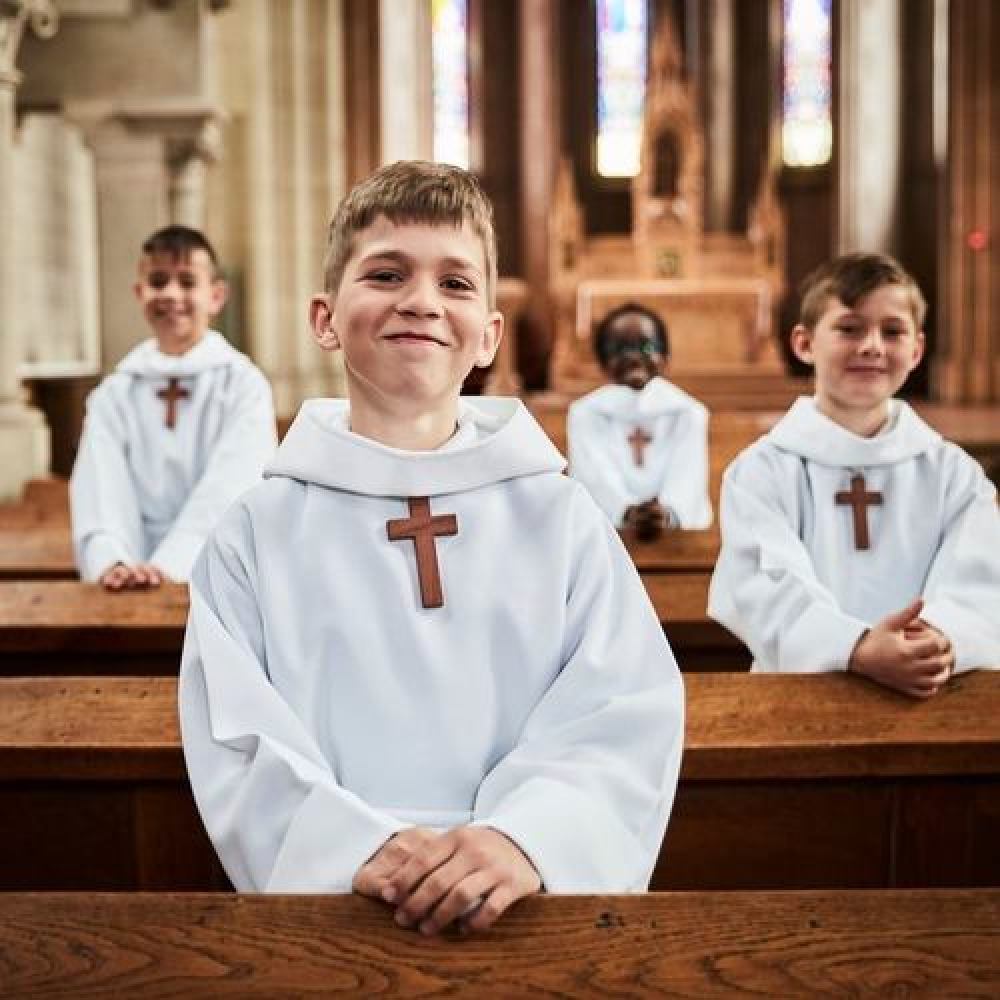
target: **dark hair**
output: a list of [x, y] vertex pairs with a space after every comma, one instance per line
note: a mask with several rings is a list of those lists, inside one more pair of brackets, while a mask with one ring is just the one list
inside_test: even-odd
[[926, 302], [915, 280], [893, 257], [884, 253], [859, 253], [842, 255], [821, 266], [806, 277], [800, 287], [801, 300], [800, 321], [807, 329], [814, 329], [825, 311], [829, 300], [834, 297], [852, 310], [859, 301], [877, 289], [889, 285], [896, 285], [902, 288], [909, 298], [910, 307], [917, 329], [922, 327], [926, 311]]
[[215, 250], [203, 233], [193, 228], [177, 224], [173, 224], [160, 229], [148, 237], [142, 245], [142, 253], [146, 255], [167, 254], [176, 259], [183, 259], [195, 250], [202, 250], [208, 255], [213, 267], [214, 276], [218, 276], [219, 268], [218, 260]]
[[467, 223], [482, 244], [486, 269], [485, 277], [487, 298], [490, 307], [494, 307], [497, 281], [497, 253], [492, 204], [475, 177], [465, 169], [446, 164], [413, 160], [396, 162], [382, 167], [352, 189], [339, 205], [329, 228], [324, 270], [324, 286], [328, 293], [336, 294], [347, 263], [354, 250], [354, 237], [382, 215], [395, 224], [420, 223], [461, 227]]
[[606, 365], [610, 354], [609, 343], [612, 328], [616, 320], [625, 314], [636, 313], [649, 319], [654, 327], [654, 335], [661, 352], [665, 358], [669, 357], [669, 338], [666, 324], [658, 313], [636, 302], [627, 302], [610, 310], [597, 325], [594, 336], [594, 349], [600, 363]]

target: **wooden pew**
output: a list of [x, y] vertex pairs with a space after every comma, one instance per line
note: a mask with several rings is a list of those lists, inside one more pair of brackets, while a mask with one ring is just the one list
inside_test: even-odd
[[176, 894], [8, 894], [0, 897], [0, 958], [6, 995], [60, 997], [264, 997], [317, 995], [454, 997], [779, 996], [996, 997], [1000, 992], [1000, 892], [995, 890], [751, 893], [660, 893], [626, 896], [540, 896], [521, 901], [488, 933], [463, 939], [451, 934], [429, 939], [395, 926], [385, 905], [356, 896], [232, 896]]
[[[176, 675], [188, 610], [187, 586], [173, 583], [153, 590], [111, 593], [96, 585], [65, 581], [0, 581], [0, 676], [131, 675]], [[746, 669], [750, 657], [739, 642], [705, 615], [709, 576], [703, 573], [650, 573], [642, 575], [648, 591], [678, 657], [686, 669]]]
[[148, 674], [177, 675], [188, 608], [187, 585], [172, 583], [150, 591], [110, 592], [98, 585], [66, 581], [0, 581], [0, 671], [1, 675]]
[[[1000, 886], [1000, 673], [986, 671], [956, 678], [936, 699], [916, 703], [849, 676], [687, 675], [687, 735], [680, 790], [652, 885], [659, 889], [720, 889], [950, 887]], [[0, 678], [0, 889], [210, 889], [226, 884], [193, 806], [179, 745], [175, 680], [168, 678]]]
[[44, 523], [36, 525], [16, 527], [0, 527], [0, 581], [23, 580], [73, 580], [77, 578], [69, 527], [68, 523]]

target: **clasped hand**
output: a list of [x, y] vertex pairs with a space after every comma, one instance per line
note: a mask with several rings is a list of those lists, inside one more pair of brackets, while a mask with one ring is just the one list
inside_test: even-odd
[[951, 641], [940, 631], [919, 618], [923, 605], [923, 599], [917, 599], [904, 609], [888, 616], [865, 633], [855, 647], [848, 665], [848, 669], [915, 698], [929, 698], [941, 688], [954, 670], [955, 656]]
[[416, 927], [423, 934], [434, 934], [455, 922], [463, 930], [487, 930], [516, 900], [540, 891], [541, 881], [537, 871], [519, 848], [506, 836], [488, 827], [464, 826], [441, 833], [419, 827], [408, 828], [391, 837], [358, 871], [352, 884], [355, 892], [395, 905], [395, 920], [402, 927]]
[[117, 563], [100, 576], [100, 584], [109, 590], [138, 589], [154, 588], [171, 581], [166, 574], [156, 566], [150, 563], [138, 563], [130, 565], [123, 563]]

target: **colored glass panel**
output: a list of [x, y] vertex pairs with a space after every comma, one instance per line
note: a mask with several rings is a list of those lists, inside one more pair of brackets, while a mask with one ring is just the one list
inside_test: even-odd
[[468, 36], [468, 0], [432, 0], [433, 120], [433, 148], [435, 160], [456, 165], [468, 169], [470, 164]]
[[828, 163], [832, 152], [831, 82], [832, 76], [831, 19], [831, 0], [784, 0], [783, 85], [783, 111], [782, 134], [783, 160], [788, 166], [813, 166]]

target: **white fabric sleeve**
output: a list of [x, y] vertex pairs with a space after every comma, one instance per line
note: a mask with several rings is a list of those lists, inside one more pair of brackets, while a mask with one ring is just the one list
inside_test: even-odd
[[601, 446], [602, 436], [598, 428], [594, 426], [594, 417], [589, 413], [571, 406], [568, 411], [567, 422], [567, 443], [569, 474], [584, 485], [598, 506], [618, 529], [622, 527], [626, 508], [632, 503], [622, 472], [611, 461]]
[[225, 510], [244, 492], [259, 481], [264, 466], [274, 453], [276, 446], [276, 425], [270, 386], [258, 369], [247, 367], [235, 373], [223, 430], [211, 452], [204, 473], [192, 491], [172, 526], [150, 557], [150, 562], [157, 566], [172, 580], [185, 581], [189, 578], [193, 564], [206, 539]]
[[925, 603], [921, 618], [948, 636], [952, 643], [956, 659], [955, 672], [978, 668], [1000, 669], [1000, 515], [998, 511], [996, 490], [977, 463], [956, 448], [951, 448], [945, 462], [949, 470], [946, 500], [949, 510], [940, 546], [932, 563], [923, 592]]
[[268, 680], [262, 622], [255, 595], [256, 572], [248, 514], [241, 505], [232, 509], [195, 564], [190, 590], [191, 608], [183, 651], [179, 687], [179, 709], [183, 747], [194, 796], [207, 831], [234, 886], [240, 891], [348, 893], [357, 869], [404, 825], [342, 788], [314, 739]]
[[119, 412], [112, 388], [106, 384], [94, 390], [87, 399], [85, 420], [69, 487], [69, 497], [73, 543], [76, 563], [82, 579], [88, 582], [98, 581], [105, 571], [118, 562], [132, 564], [141, 560], [143, 542], [141, 514], [128, 461], [127, 426], [123, 415]]
[[721, 550], [709, 588], [708, 615], [725, 626], [746, 644], [755, 657], [754, 669], [775, 672], [813, 673], [846, 670], [853, 648], [870, 625], [842, 611], [833, 593], [819, 581], [809, 553], [794, 529], [792, 516], [783, 505], [787, 495], [795, 492], [795, 482], [781, 482], [758, 452], [731, 465], [723, 480], [721, 503]]
[[475, 804], [473, 823], [497, 829], [516, 842], [535, 865], [548, 892], [639, 892], [647, 887], [660, 848], [675, 793], [683, 739], [683, 689], [678, 668], [639, 577], [615, 532], [580, 492], [575, 503], [575, 570], [567, 596], [562, 669], [527, 721], [518, 742], [482, 781]]
[[680, 528], [691, 530], [702, 530], [710, 527], [713, 520], [713, 513], [709, 495], [709, 469], [708, 414], [706, 410], [693, 408], [684, 412], [676, 424], [677, 440], [669, 446], [675, 447], [684, 460], [679, 475], [670, 475], [662, 487], [658, 498], [662, 506], [673, 512]]

